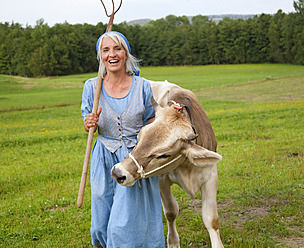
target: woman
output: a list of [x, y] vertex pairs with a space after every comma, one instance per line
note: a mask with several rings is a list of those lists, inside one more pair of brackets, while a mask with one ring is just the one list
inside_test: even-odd
[[134, 248], [138, 247], [147, 248], [156, 248], [165, 247], [160, 194], [159, 189], [158, 178], [154, 177], [140, 180], [141, 188], [136, 184], [131, 187], [125, 187], [118, 184], [111, 176], [111, 169], [114, 164], [118, 163], [128, 156], [136, 144], [137, 136], [141, 127], [153, 121], [155, 113], [151, 103], [152, 90], [150, 84], [138, 76], [138, 60], [132, 56], [129, 44], [125, 36], [115, 31], [111, 31], [104, 34], [99, 38], [96, 45], [98, 57], [101, 61], [102, 69], [102, 86], [97, 115], [91, 113], [97, 78], [90, 79], [84, 84], [81, 109], [85, 130], [89, 131], [90, 127], [98, 128], [99, 135], [92, 151], [91, 162], [91, 233], [93, 246], [107, 248]]

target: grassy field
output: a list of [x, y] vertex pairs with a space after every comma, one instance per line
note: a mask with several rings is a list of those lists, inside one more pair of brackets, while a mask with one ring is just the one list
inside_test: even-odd
[[[192, 89], [207, 112], [214, 129], [218, 142], [218, 151], [224, 159], [218, 164], [219, 180], [218, 201], [221, 237], [225, 247], [304, 247], [304, 218], [303, 214], [304, 186], [303, 166], [304, 154], [304, 67], [289, 65], [223, 65], [217, 66], [142, 68], [142, 76], [154, 80], [167, 80], [186, 88]], [[85, 150], [87, 135], [83, 130], [80, 112], [80, 104], [83, 82], [97, 74], [78, 75], [37, 79], [15, 77], [0, 75], [0, 166], [1, 170], [0, 183], [0, 247], [90, 247], [90, 186], [88, 180], [83, 207], [78, 210], [76, 203]], [[200, 215], [201, 208], [200, 195], [191, 200], [178, 186], [173, 186], [173, 191], [180, 205], [180, 215], [177, 221], [182, 247], [210, 247], [210, 241]], [[164, 220], [165, 232], [167, 228]]]

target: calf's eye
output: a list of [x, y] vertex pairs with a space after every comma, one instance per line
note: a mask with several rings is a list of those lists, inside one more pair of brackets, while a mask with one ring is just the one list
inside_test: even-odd
[[162, 159], [170, 157], [170, 155], [168, 154], [164, 154], [156, 157], [158, 159]]

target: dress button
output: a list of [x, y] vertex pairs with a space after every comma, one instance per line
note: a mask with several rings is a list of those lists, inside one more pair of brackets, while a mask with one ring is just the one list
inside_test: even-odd
[[118, 115], [117, 119], [120, 120], [120, 117]]
[[120, 131], [122, 131], [120, 127], [119, 130]]

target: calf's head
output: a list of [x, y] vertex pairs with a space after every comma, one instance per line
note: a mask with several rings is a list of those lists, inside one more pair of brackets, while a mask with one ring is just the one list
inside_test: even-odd
[[138, 136], [138, 142], [131, 155], [124, 160], [113, 167], [111, 173], [113, 178], [119, 183], [124, 186], [132, 186], [137, 180], [141, 178], [160, 175], [168, 172], [174, 169], [188, 159], [193, 165], [202, 167], [219, 162], [222, 157], [218, 154], [195, 144], [196, 135], [193, 130], [188, 113], [185, 109], [179, 110], [169, 107], [160, 107], [153, 99], [152, 101], [156, 113], [156, 117], [154, 122], [143, 127]]

